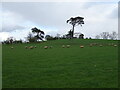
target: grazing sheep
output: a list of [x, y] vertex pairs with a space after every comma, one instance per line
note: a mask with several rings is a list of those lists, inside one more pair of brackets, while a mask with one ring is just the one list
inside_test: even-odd
[[66, 45], [67, 48], [70, 48], [70, 45]]
[[81, 44], [80, 48], [84, 48], [83, 44], [82, 46]]
[[11, 47], [12, 50], [14, 47]]
[[30, 45], [29, 49], [33, 49], [35, 47], [31, 46]]
[[34, 48], [37, 48], [35, 45]]
[[114, 46], [114, 43], [110, 43], [109, 46]]
[[101, 47], [104, 45], [99, 45]]
[[48, 46], [44, 46], [44, 49], [48, 49]]
[[117, 45], [114, 45], [114, 47], [117, 47]]
[[62, 45], [62, 48], [65, 48], [65, 45]]

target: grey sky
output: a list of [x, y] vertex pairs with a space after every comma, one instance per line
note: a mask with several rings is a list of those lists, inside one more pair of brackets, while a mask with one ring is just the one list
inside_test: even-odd
[[84, 20], [85, 24], [84, 23], [83, 27], [79, 26], [75, 27], [75, 32], [80, 32], [86, 35], [84, 36], [87, 37], [94, 37], [98, 34], [105, 31], [107, 32], [118, 31], [118, 3], [116, 2], [18, 2], [3, 2], [2, 5], [2, 14], [2, 31], [0, 31], [0, 35], [2, 36], [2, 39], [0, 39], [1, 40], [5, 38], [9, 36], [13, 36], [19, 39], [19, 38], [23, 38], [27, 35], [31, 28], [36, 26], [37, 27], [42, 30], [45, 31], [46, 34], [55, 35], [58, 33], [63, 35], [64, 34], [68, 32], [71, 28], [72, 26], [66, 23], [66, 20], [70, 18], [70, 17], [81, 16], [85, 18]]

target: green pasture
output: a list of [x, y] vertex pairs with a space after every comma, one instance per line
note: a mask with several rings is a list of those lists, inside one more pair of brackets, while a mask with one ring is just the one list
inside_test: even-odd
[[[56, 40], [39, 43], [22, 44], [4, 45], [2, 47], [2, 84], [3, 88], [117, 88], [118, 86], [118, 47], [120, 46], [115, 47], [108, 44], [114, 44], [118, 45], [118, 41], [116, 40], [86, 40], [75, 39], [67, 40], [69, 39], [65, 40]], [[25, 49], [25, 46], [37, 46], [37, 48], [31, 49]], [[68, 44], [72, 46], [69, 48], [62, 48], [62, 45], [68, 45]], [[44, 45], [53, 46], [53, 48], [44, 49], [43, 47], [46, 46]], [[90, 47], [89, 44], [91, 43], [97, 43], [97, 45], [95, 46]], [[84, 45], [84, 48], [80, 48], [80, 45]], [[98, 46], [103, 44], [103, 47]], [[15, 48], [11, 49], [11, 46]]]

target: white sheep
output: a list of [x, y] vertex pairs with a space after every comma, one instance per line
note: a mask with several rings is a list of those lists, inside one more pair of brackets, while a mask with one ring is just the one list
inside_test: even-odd
[[70, 45], [66, 45], [67, 48], [70, 48]]
[[65, 45], [62, 45], [62, 48], [65, 48]]
[[82, 46], [81, 44], [80, 48], [84, 48], [83, 44]]
[[30, 45], [29, 49], [33, 49], [35, 47], [31, 46]]
[[44, 49], [48, 49], [48, 46], [44, 46]]
[[12, 50], [14, 47], [11, 47]]
[[99, 45], [101, 47], [104, 45]]
[[117, 47], [117, 45], [114, 45], [114, 47]]

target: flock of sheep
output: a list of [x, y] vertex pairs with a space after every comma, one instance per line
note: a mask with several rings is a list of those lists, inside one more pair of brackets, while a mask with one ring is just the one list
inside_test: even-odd
[[[98, 46], [103, 47], [105, 45], [99, 44], [99, 45], [96, 43], [92, 43], [88, 45], [91, 47], [94, 46]], [[37, 46], [25, 46], [25, 49], [32, 49], [37, 48]], [[70, 48], [72, 46], [70, 45], [63, 45], [60, 47], [65, 48]], [[44, 46], [43, 48], [45, 49], [52, 48], [54, 47], [52, 46]], [[109, 44], [107, 45], [117, 47], [117, 45], [115, 44]], [[84, 48], [84, 45], [80, 45], [80, 48]], [[11, 49], [15, 48], [13, 47], [12, 45]]]

